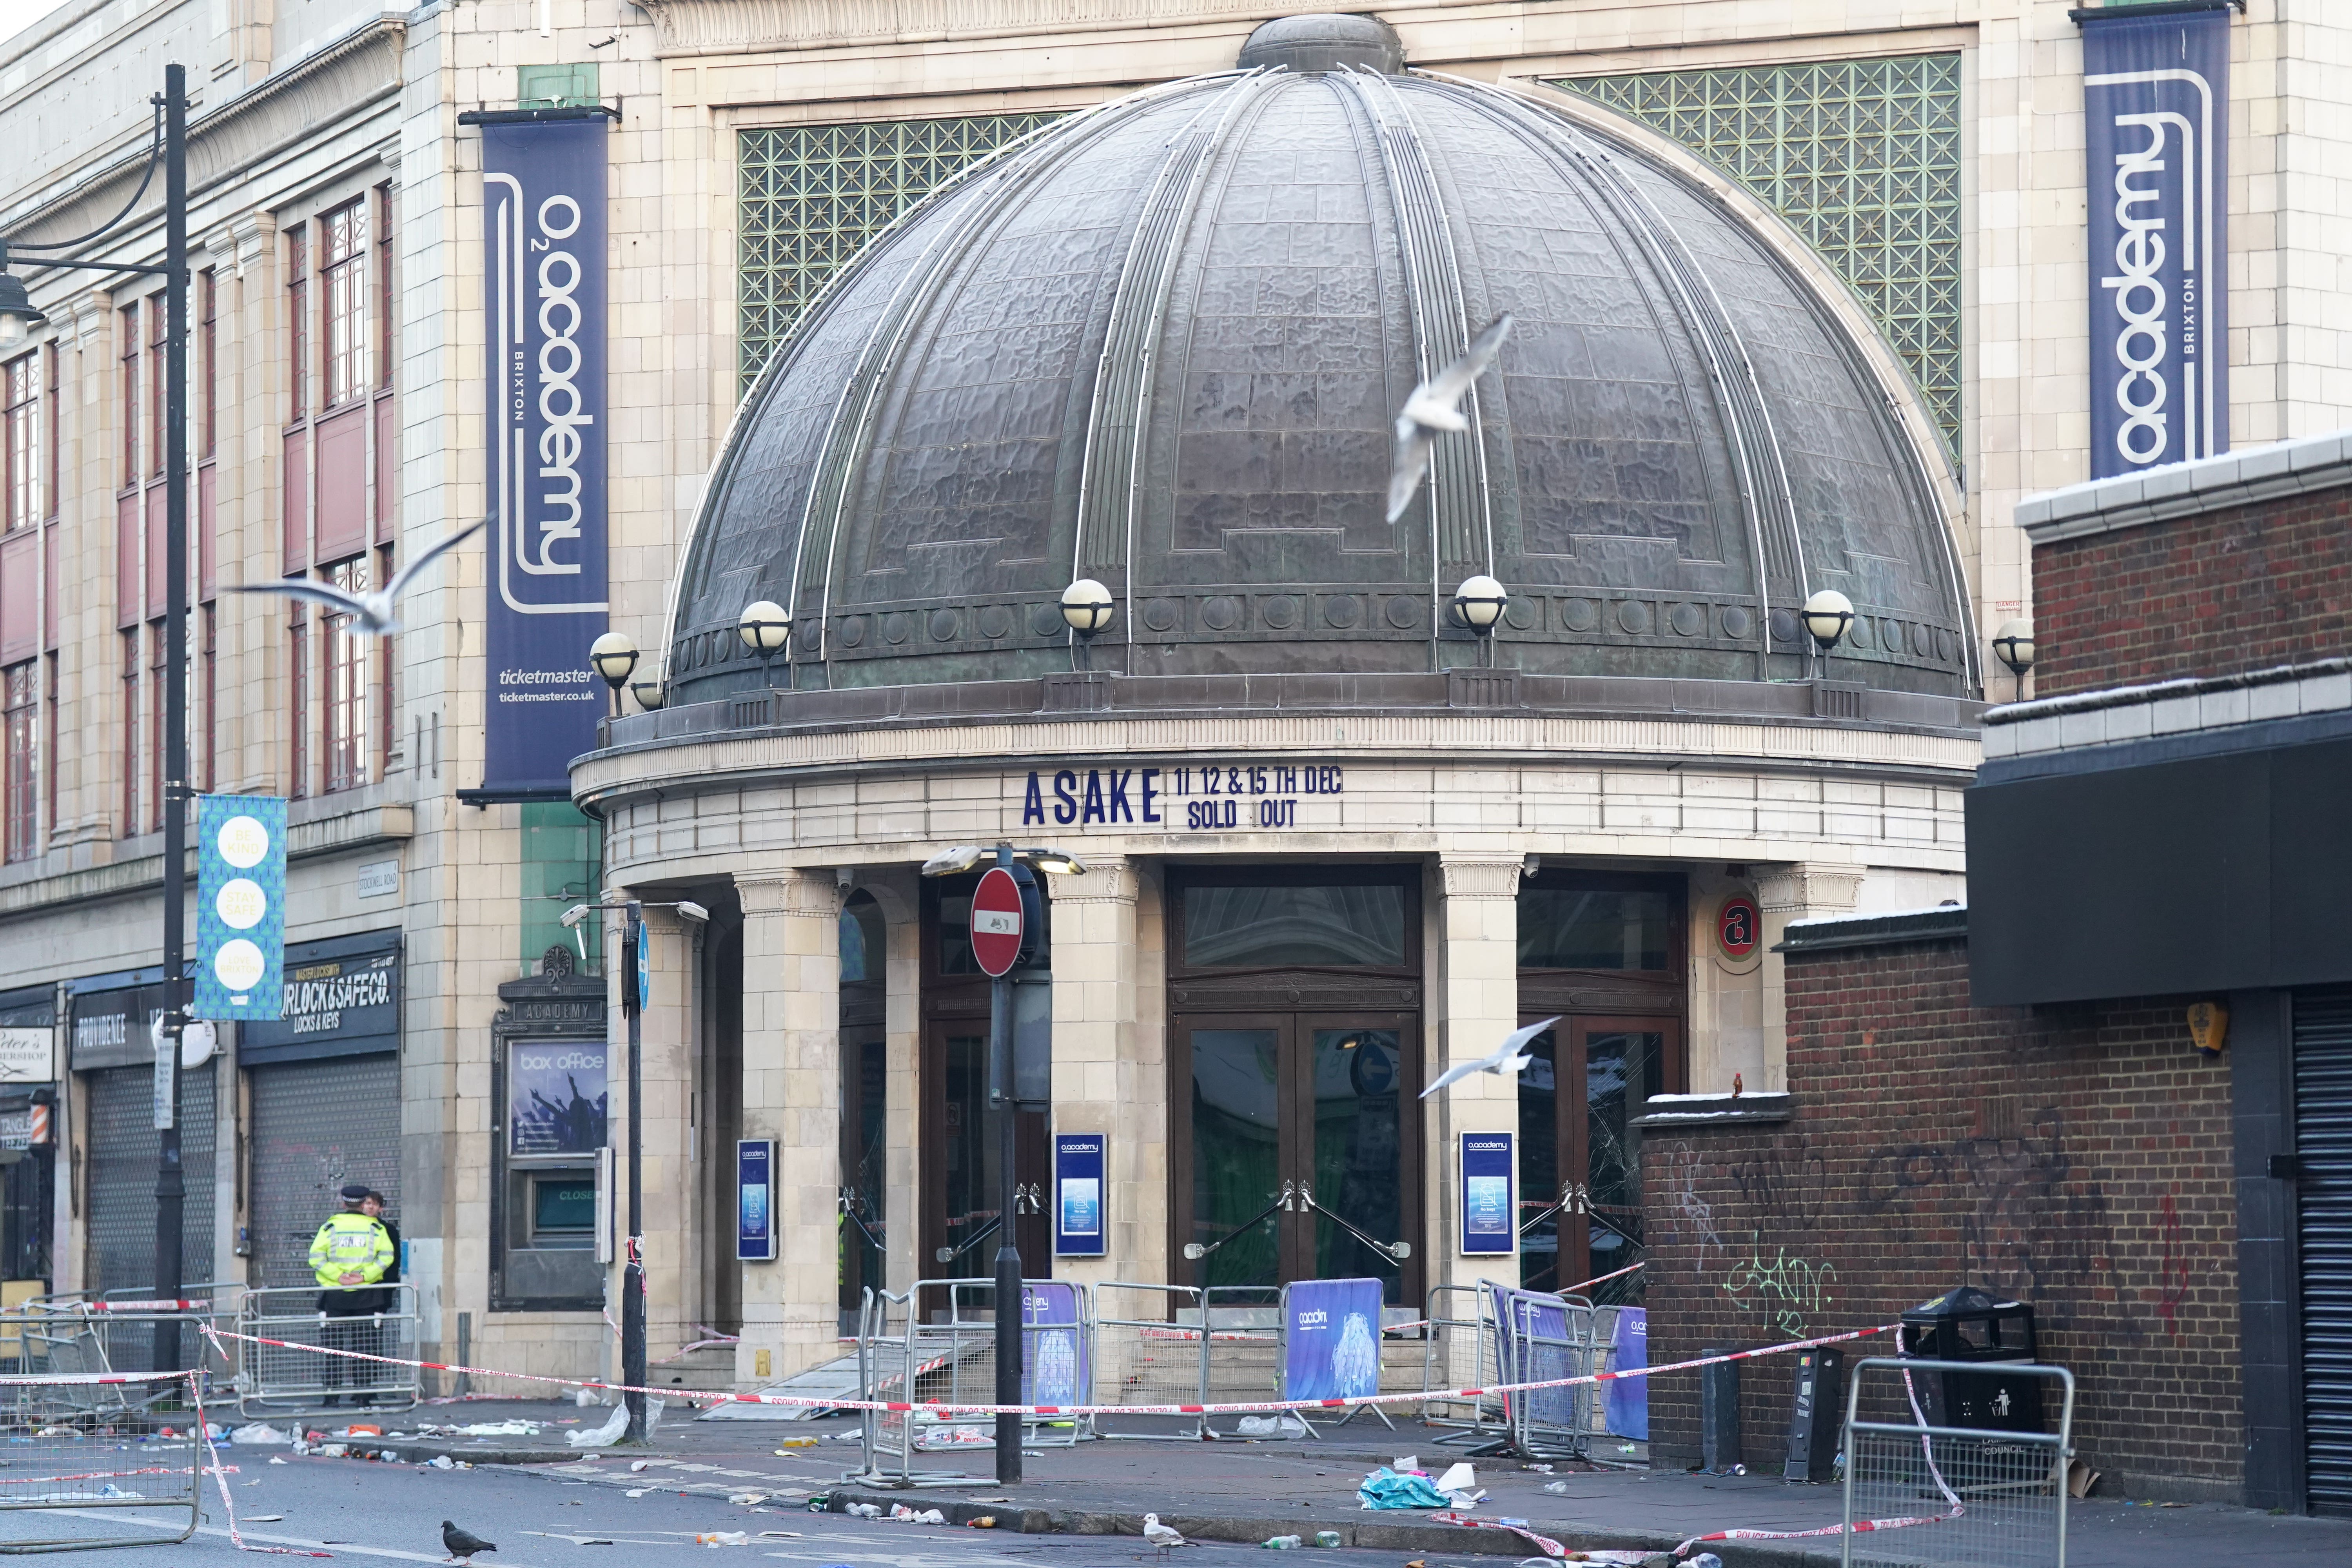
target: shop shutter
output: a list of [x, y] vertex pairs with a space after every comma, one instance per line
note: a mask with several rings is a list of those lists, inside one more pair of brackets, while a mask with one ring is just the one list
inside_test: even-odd
[[339, 1188], [349, 1183], [362, 1184], [386, 1195], [388, 1217], [397, 1223], [400, 1199], [400, 1098], [397, 1054], [383, 1053], [252, 1068], [251, 1230], [255, 1254], [255, 1283], [265, 1288], [312, 1286], [308, 1250], [317, 1227], [340, 1207]]
[[2352, 993], [2297, 996], [2294, 1012], [2295, 1117], [2308, 1498], [2313, 1512], [2352, 1517]]
[[[89, 1108], [88, 1239], [91, 1277], [100, 1291], [152, 1291], [154, 1279], [155, 1197], [159, 1135], [152, 1126], [153, 1070], [143, 1066], [101, 1069], [86, 1075]], [[184, 1173], [183, 1281], [191, 1286], [215, 1280], [214, 1263], [215, 1104], [214, 1063], [208, 1062], [181, 1077], [180, 1105]]]

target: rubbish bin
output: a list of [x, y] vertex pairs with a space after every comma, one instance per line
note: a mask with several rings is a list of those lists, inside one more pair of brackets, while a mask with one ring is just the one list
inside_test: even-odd
[[[2033, 1309], [2029, 1303], [1998, 1299], [1979, 1288], [1963, 1286], [1901, 1314], [1901, 1352], [1906, 1356], [1947, 1362], [2035, 1363], [2038, 1360]], [[1940, 1372], [1912, 1374], [1929, 1425], [1982, 1430], [2043, 1432], [2045, 1426], [2042, 1397], [2042, 1379], [1988, 1372]]]

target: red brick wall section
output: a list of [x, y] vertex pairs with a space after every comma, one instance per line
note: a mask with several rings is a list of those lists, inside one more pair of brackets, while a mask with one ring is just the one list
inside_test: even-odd
[[2352, 653], [2352, 489], [2340, 489], [2036, 546], [2032, 553], [2037, 652], [2034, 693], [2041, 697], [2189, 676], [2225, 675]]
[[[2233, 1500], [2242, 1480], [2228, 1070], [2190, 1049], [2181, 1004], [2141, 999], [2061, 1014], [1968, 1006], [1966, 943], [1948, 941], [1788, 956], [1789, 1082], [1798, 1111], [1786, 1124], [1653, 1133], [1643, 1144], [1645, 1213], [1654, 1245], [1646, 1287], [1653, 1362], [1680, 1359], [1716, 1342], [1759, 1345], [1895, 1321], [1901, 1311], [1966, 1282], [2033, 1303], [2043, 1358], [2072, 1369], [2079, 1381], [2076, 1447], [2106, 1479], [2100, 1494]], [[1743, 1363], [1744, 1443], [1748, 1468], [1777, 1475], [1785, 1448], [1793, 1357]], [[1696, 1373], [1654, 1379], [1651, 1426], [1657, 1463], [1696, 1465], [1700, 1444]], [[1849, 1348], [1850, 1358], [1892, 1351], [1889, 1336]]]

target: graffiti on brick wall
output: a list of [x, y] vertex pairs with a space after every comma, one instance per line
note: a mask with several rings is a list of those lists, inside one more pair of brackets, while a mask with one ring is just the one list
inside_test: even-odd
[[1732, 1185], [1745, 1203], [1800, 1230], [1811, 1231], [1827, 1218], [1830, 1192], [1827, 1164], [1822, 1153], [1804, 1144], [1784, 1148], [1777, 1144], [1730, 1168]]
[[1752, 1238], [1750, 1259], [1734, 1262], [1723, 1283], [1724, 1293], [1743, 1312], [1759, 1316], [1770, 1330], [1787, 1339], [1805, 1338], [1811, 1319], [1830, 1307], [1833, 1299], [1829, 1288], [1836, 1273], [1832, 1265], [1813, 1262], [1778, 1247], [1769, 1261], [1762, 1255], [1760, 1232]]
[[1668, 1155], [1668, 1179], [1666, 1186], [1673, 1212], [1671, 1223], [1700, 1248], [1703, 1260], [1707, 1251], [1724, 1247], [1713, 1223], [1713, 1205], [1699, 1194], [1700, 1163], [1697, 1152], [1688, 1142], [1676, 1144]]

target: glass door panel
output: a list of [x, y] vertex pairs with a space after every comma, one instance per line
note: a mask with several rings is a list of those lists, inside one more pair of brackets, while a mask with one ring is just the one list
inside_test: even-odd
[[1521, 1283], [1528, 1289], [1550, 1291], [1564, 1282], [1559, 1271], [1561, 1246], [1561, 1187], [1566, 1151], [1560, 1145], [1558, 1103], [1558, 1029], [1542, 1032], [1528, 1048], [1528, 1063], [1518, 1076], [1518, 1214]]
[[1213, 1248], [1203, 1260], [1207, 1285], [1274, 1285], [1283, 1279], [1279, 1243], [1281, 1214], [1264, 1214], [1280, 1193], [1286, 1173], [1282, 1142], [1286, 1028], [1260, 1027], [1191, 1027], [1185, 1031], [1191, 1065], [1191, 1225], [1185, 1241]]
[[1643, 1257], [1638, 1131], [1627, 1123], [1651, 1095], [1664, 1092], [1664, 1031], [1605, 1028], [1580, 1021], [1583, 1060], [1584, 1142], [1585, 1264], [1578, 1279], [1589, 1279], [1629, 1267]]
[[949, 1034], [945, 1039], [943, 1139], [940, 1175], [944, 1212], [939, 1249], [951, 1251], [951, 1258], [927, 1259], [926, 1274], [935, 1278], [968, 1278], [992, 1275], [999, 1206], [1001, 1135], [996, 1113], [988, 1107], [987, 1084], [988, 1050], [985, 1032]]
[[[1532, 1289], [1559, 1291], [1629, 1267], [1643, 1258], [1638, 1130], [1631, 1124], [1651, 1095], [1673, 1091], [1679, 1084], [1679, 1033], [1675, 1022], [1664, 1019], [1570, 1017], [1562, 1028], [1538, 1037], [1519, 1082], [1522, 1282]], [[1615, 1300], [1626, 1287], [1612, 1281], [1591, 1291], [1601, 1300]]]
[[1400, 1092], [1403, 1079], [1403, 1041], [1398, 1029], [1314, 1027], [1308, 1031], [1313, 1114], [1311, 1185], [1317, 1204], [1331, 1213], [1313, 1213], [1311, 1278], [1381, 1278], [1391, 1302], [1402, 1298], [1402, 1269], [1393, 1256], [1365, 1242], [1387, 1244], [1405, 1238]]

